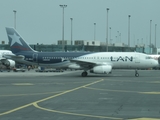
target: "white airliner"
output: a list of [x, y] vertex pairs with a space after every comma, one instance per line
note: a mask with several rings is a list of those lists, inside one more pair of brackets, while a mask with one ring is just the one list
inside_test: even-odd
[[9, 55], [13, 55], [13, 53], [11, 51], [7, 50], [0, 50], [0, 64], [1, 64], [7, 67], [8, 68], [16, 67], [15, 66], [15, 61], [14, 61], [10, 59], [6, 59], [6, 57], [4, 56]]
[[32, 65], [45, 66], [55, 68], [64, 68], [79, 69], [84, 70], [81, 75], [84, 77], [87, 76], [88, 72], [89, 71], [96, 74], [106, 74], [111, 73], [112, 69], [118, 69], [116, 68], [123, 69], [135, 69], [135, 76], [139, 76], [137, 69], [146, 68], [150, 68], [158, 65], [158, 61], [155, 60], [148, 55], [142, 53], [132, 52], [98, 52], [94, 53], [88, 52], [38, 52], [33, 50], [20, 35], [14, 28], [6, 28], [8, 38], [12, 53], [14, 53], [14, 55], [7, 57], [19, 62]]
[[72, 60], [69, 61], [74, 62], [75, 62], [78, 67], [79, 65], [79, 68], [84, 69], [84, 73], [83, 71], [82, 76], [87, 76], [87, 71], [90, 70], [90, 72], [94, 73], [105, 74], [105, 73], [107, 74], [111, 72], [113, 68], [114, 69], [135, 69], [135, 76], [138, 77], [139, 75], [137, 71], [137, 69], [141, 69], [150, 68], [156, 66], [158, 66], [158, 61], [154, 60], [153, 58], [148, 55], [142, 53], [132, 52], [97, 52], [99, 53], [95, 53], [82, 56], [75, 58]]

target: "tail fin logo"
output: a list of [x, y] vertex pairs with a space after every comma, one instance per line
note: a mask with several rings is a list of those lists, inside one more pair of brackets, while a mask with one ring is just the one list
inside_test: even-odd
[[20, 37], [18, 36], [14, 33], [13, 35], [9, 35], [10, 38], [11, 36], [12, 42], [11, 40], [11, 45], [9, 46], [11, 46], [17, 42], [18, 44], [22, 45], [21, 40], [20, 42]]

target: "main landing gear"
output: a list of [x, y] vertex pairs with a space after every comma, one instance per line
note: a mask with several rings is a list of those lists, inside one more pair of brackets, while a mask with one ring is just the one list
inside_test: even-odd
[[[83, 71], [81, 75], [82, 77], [86, 77], [88, 75], [87, 71]], [[135, 76], [138, 77], [139, 77], [139, 74], [137, 68], [135, 71]]]
[[139, 77], [139, 74], [137, 68], [135, 71], [135, 76], [138, 77]]
[[88, 75], [87, 71], [83, 71], [85, 72], [82, 72], [81, 76], [84, 77], [86, 77]]

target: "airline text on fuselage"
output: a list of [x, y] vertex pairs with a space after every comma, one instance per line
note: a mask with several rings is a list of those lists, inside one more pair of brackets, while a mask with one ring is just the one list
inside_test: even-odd
[[116, 61], [114, 62], [119, 61], [131, 61], [132, 62], [133, 61], [133, 57], [132, 56], [130, 57], [127, 56], [123, 57], [122, 56], [116, 57], [112, 57], [111, 55], [110, 60], [112, 61]]

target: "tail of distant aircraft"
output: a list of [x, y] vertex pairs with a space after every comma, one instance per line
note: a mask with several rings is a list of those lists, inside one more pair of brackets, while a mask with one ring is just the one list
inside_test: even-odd
[[9, 44], [11, 48], [11, 50], [14, 54], [22, 51], [34, 51], [25, 41], [20, 35], [14, 28], [6, 28], [7, 35], [9, 40]]

